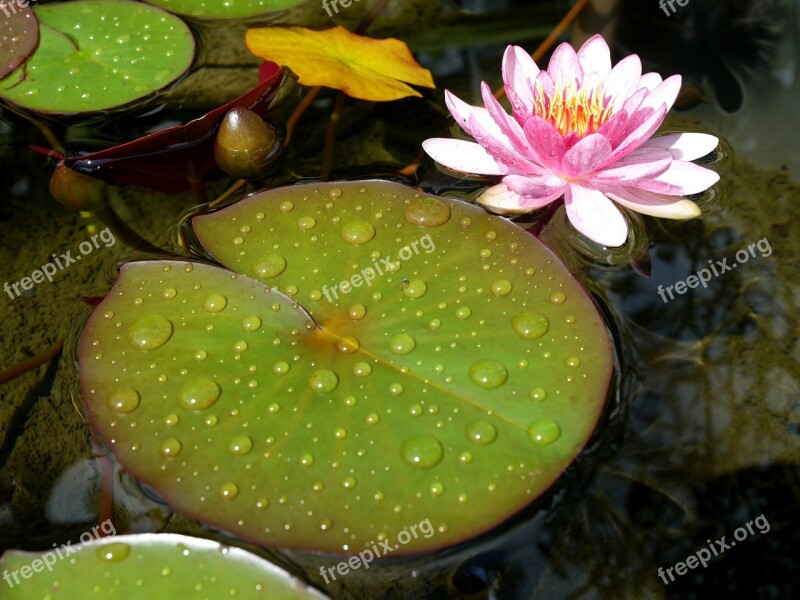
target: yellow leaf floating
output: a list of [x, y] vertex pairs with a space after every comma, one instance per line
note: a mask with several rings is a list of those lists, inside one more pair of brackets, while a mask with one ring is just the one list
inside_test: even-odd
[[246, 38], [247, 47], [254, 55], [290, 68], [298, 76], [301, 84], [309, 86], [323, 86], [342, 90], [351, 97], [372, 101], [388, 101], [422, 95], [405, 83], [431, 88], [435, 87], [430, 71], [421, 67], [416, 61], [405, 43], [396, 39], [379, 40], [354, 34], [340, 26], [322, 31], [315, 31], [298, 27], [249, 28]]

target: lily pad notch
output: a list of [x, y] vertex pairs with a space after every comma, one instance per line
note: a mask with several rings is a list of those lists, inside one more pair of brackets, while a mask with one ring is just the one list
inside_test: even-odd
[[465, 541], [502, 523], [546, 491], [586, 445], [602, 413], [613, 368], [613, 353], [607, 328], [592, 299], [549, 249], [518, 226], [470, 204], [384, 181], [296, 185], [258, 193], [222, 210], [192, 219], [197, 239], [222, 267], [191, 261], [145, 261], [125, 264], [115, 286], [90, 317], [81, 339], [79, 355], [83, 401], [93, 425], [122, 464], [167, 499], [177, 510], [256, 544], [349, 555], [429, 518], [436, 534], [399, 545], [392, 556], [433, 550]]

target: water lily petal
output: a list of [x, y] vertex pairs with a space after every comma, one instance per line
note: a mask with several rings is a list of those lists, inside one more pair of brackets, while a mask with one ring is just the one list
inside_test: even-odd
[[615, 109], [619, 109], [626, 100], [638, 89], [641, 76], [641, 61], [637, 55], [630, 55], [625, 58], [615, 65], [609, 74], [605, 79], [604, 84], [605, 91]]
[[520, 202], [521, 206], [527, 207], [533, 209], [542, 207], [563, 195], [566, 185], [560, 178], [551, 175], [539, 176], [527, 176], [512, 174], [503, 178], [502, 182], [513, 192], [519, 194], [522, 198]]
[[505, 184], [500, 183], [485, 190], [481, 195], [476, 198], [476, 202], [487, 210], [493, 213], [503, 215], [517, 215], [531, 212], [534, 208], [522, 206], [522, 196], [511, 190]]
[[573, 47], [567, 42], [563, 42], [555, 50], [550, 60], [547, 71], [553, 81], [559, 81], [564, 85], [568, 85], [574, 83], [580, 83], [583, 78], [583, 71], [577, 55]]
[[579, 178], [598, 169], [605, 164], [612, 152], [612, 147], [608, 140], [600, 134], [590, 134], [582, 139], [566, 152], [562, 161], [562, 168], [565, 175], [571, 178]]
[[532, 85], [540, 70], [528, 53], [521, 46], [507, 46], [503, 60], [502, 73], [507, 95], [511, 100], [511, 94], [507, 93], [511, 90], [515, 99], [513, 103], [515, 110], [528, 114], [532, 114]]
[[661, 84], [663, 80], [660, 74], [654, 72], [650, 72], [642, 75], [639, 82], [639, 89], [645, 89], [649, 91], [654, 90], [657, 86]]
[[651, 109], [657, 109], [662, 105], [666, 106], [667, 112], [671, 109], [680, 91], [682, 79], [680, 75], [673, 75], [665, 80], [646, 96], [640, 106], [640, 110]]
[[489, 115], [500, 128], [517, 151], [524, 155], [529, 155], [533, 152], [528, 143], [523, 130], [519, 123], [504, 110], [502, 106], [495, 98], [487, 83], [482, 81], [481, 90], [483, 100]]
[[651, 109], [637, 111], [637, 113], [631, 117], [627, 125], [626, 131], [631, 131], [626, 135], [625, 139], [616, 146], [609, 160], [606, 164], [610, 164], [623, 158], [631, 152], [639, 147], [649, 139], [663, 122], [667, 113], [666, 108], [663, 106], [649, 114], [648, 113]]
[[422, 143], [424, 151], [437, 162], [448, 168], [461, 172], [482, 175], [502, 175], [510, 172], [507, 167], [495, 161], [492, 157], [481, 145], [468, 141], [445, 138], [431, 138]]
[[612, 192], [606, 192], [607, 196], [623, 206], [639, 213], [656, 217], [681, 220], [694, 218], [701, 215], [700, 208], [693, 202], [685, 198], [663, 195], [625, 187], [616, 189]]
[[519, 171], [526, 172], [532, 168], [531, 162], [513, 148], [514, 145], [500, 126], [491, 116], [486, 108], [470, 106], [446, 90], [445, 97], [447, 105], [456, 120], [463, 129], [473, 137], [498, 161]]
[[654, 179], [631, 182], [629, 186], [652, 192], [674, 196], [682, 196], [700, 193], [706, 190], [718, 182], [720, 177], [716, 172], [693, 163], [679, 160], [673, 160], [668, 170]]
[[562, 136], [552, 124], [538, 116], [533, 116], [525, 122], [524, 129], [527, 139], [534, 153], [535, 161], [553, 172], [557, 172], [561, 170], [562, 159], [567, 149]]
[[715, 150], [719, 142], [718, 138], [711, 135], [699, 133], [678, 133], [654, 137], [649, 140], [643, 145], [649, 147], [664, 148], [670, 151], [673, 157], [678, 160], [690, 161], [703, 157]]
[[642, 103], [648, 94], [648, 90], [641, 88], [633, 93], [625, 102], [622, 107], [621, 112], [624, 112], [629, 115], [634, 115], [639, 109]]
[[612, 66], [609, 47], [603, 37], [599, 35], [595, 35], [585, 42], [578, 52], [577, 56], [584, 74], [595, 73], [604, 78], [610, 73]]
[[666, 172], [674, 159], [668, 150], [661, 148], [640, 147], [622, 159], [614, 162], [607, 168], [597, 173], [591, 178], [591, 182], [608, 182], [623, 183], [655, 178]]
[[612, 247], [621, 246], [627, 239], [627, 225], [625, 219], [613, 202], [600, 191], [575, 183], [570, 183], [565, 192], [566, 210], [569, 220], [576, 229], [592, 240], [600, 244]]
[[596, 132], [602, 135], [608, 139], [614, 149], [626, 138], [627, 127], [631, 116], [623, 110], [612, 115]]

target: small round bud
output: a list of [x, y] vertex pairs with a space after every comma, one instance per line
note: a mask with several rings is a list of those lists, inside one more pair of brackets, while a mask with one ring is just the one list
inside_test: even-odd
[[214, 152], [216, 161], [220, 168], [233, 177], [243, 179], [250, 179], [262, 174], [278, 155], [281, 149], [280, 137], [277, 130], [252, 111], [246, 108], [239, 107], [230, 110], [224, 118], [217, 136]]
[[56, 169], [50, 180], [50, 191], [53, 197], [64, 206], [75, 211], [93, 211], [104, 205], [106, 201], [106, 183], [99, 179], [74, 170], [61, 163]]

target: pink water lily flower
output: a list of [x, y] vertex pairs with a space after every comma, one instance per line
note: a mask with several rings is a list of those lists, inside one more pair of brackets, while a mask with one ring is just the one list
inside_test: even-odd
[[679, 74], [663, 80], [657, 73], [642, 74], [641, 60], [635, 55], [628, 56], [612, 68], [609, 47], [599, 34], [588, 40], [577, 53], [565, 42], [555, 50], [546, 72], [541, 70], [522, 48], [509, 45], [504, 56], [503, 71], [506, 93], [513, 109], [513, 118], [502, 108], [484, 81], [481, 92], [486, 107], [473, 107], [446, 91], [446, 103], [459, 125], [478, 142], [438, 138], [424, 141], [424, 150], [440, 164], [457, 171], [474, 174], [502, 176], [502, 182], [487, 193], [495, 207], [512, 211], [536, 210], [564, 196], [568, 218], [578, 231], [605, 246], [620, 246], [627, 240], [627, 224], [615, 203], [639, 213], [674, 219], [688, 219], [701, 214], [696, 204], [682, 196], [703, 192], [719, 180], [717, 173], [689, 162], [710, 153], [718, 145], [717, 137], [698, 133], [682, 133], [652, 137], [673, 105], [682, 84]]

